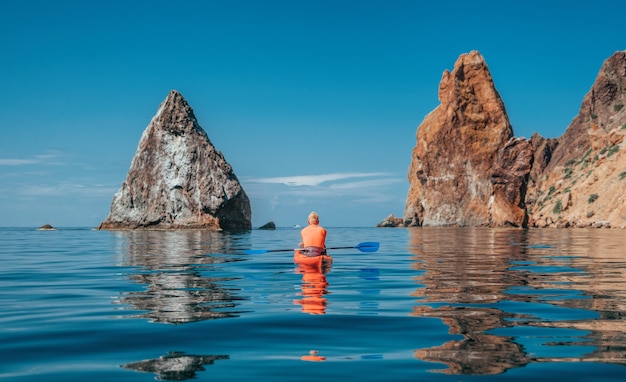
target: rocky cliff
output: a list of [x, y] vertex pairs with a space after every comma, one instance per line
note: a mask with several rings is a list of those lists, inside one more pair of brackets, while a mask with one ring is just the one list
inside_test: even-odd
[[526, 181], [532, 164], [532, 146], [525, 140], [515, 138], [502, 99], [496, 90], [490, 73], [483, 57], [477, 51], [461, 55], [451, 72], [446, 70], [443, 74], [439, 88], [440, 105], [425, 117], [417, 132], [417, 144], [413, 150], [408, 177], [410, 185], [404, 216], [406, 226], [444, 226], [448, 225], [469, 226], [525, 226], [527, 219], [525, 204]]
[[251, 229], [251, 207], [247, 196], [232, 169], [223, 156], [211, 143], [206, 133], [198, 123], [192, 109], [180, 93], [172, 89], [143, 133], [125, 181], [113, 198], [109, 215], [97, 229], [180, 229], [187, 228], [221, 230]]
[[604, 62], [589, 92], [584, 96], [579, 113], [573, 120], [565, 132], [548, 151], [552, 151], [544, 169], [536, 170], [535, 181], [530, 184], [527, 200], [530, 216], [530, 227], [624, 227], [626, 223], [626, 154], [623, 149], [626, 131], [626, 51], [617, 52]]
[[626, 132], [626, 52], [617, 52], [604, 63], [590, 92], [584, 97], [580, 112], [559, 139], [546, 139], [535, 133], [529, 140], [514, 137], [503, 102], [497, 92], [484, 59], [477, 51], [460, 56], [451, 72], [445, 70], [439, 87], [440, 105], [425, 117], [417, 132], [417, 143], [413, 151], [408, 177], [410, 183], [403, 223], [395, 225], [415, 226], [428, 225], [550, 227], [624, 227], [626, 223], [626, 157], [622, 149]]

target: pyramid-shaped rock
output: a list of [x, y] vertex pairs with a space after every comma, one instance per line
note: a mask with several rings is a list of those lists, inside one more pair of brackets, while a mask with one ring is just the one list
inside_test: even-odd
[[143, 133], [125, 181], [113, 198], [109, 215], [97, 229], [185, 229], [246, 230], [251, 229], [251, 209], [249, 200], [231, 167], [220, 152], [211, 143], [206, 133], [198, 123], [192, 109], [180, 93], [172, 89]]

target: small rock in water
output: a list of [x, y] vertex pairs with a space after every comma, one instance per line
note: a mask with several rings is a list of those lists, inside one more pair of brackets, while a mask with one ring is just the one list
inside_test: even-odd
[[57, 229], [49, 224], [46, 224], [38, 228], [38, 230], [55, 230]]

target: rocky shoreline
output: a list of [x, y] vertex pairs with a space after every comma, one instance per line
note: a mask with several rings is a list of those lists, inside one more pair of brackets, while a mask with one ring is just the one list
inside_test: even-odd
[[[605, 61], [590, 91], [584, 96], [579, 113], [560, 138], [548, 139], [536, 133], [529, 139], [515, 136], [502, 99], [483, 56], [477, 50], [460, 56], [451, 71], [444, 70], [438, 89], [439, 105], [425, 117], [418, 127], [408, 173], [409, 188], [403, 217], [387, 216], [376, 227], [457, 226], [470, 227], [571, 228], [624, 228], [626, 224], [626, 155], [623, 150], [626, 134], [626, 51], [616, 53]], [[141, 229], [150, 230], [173, 229], [251, 230], [251, 203], [231, 166], [212, 144], [206, 132], [198, 123], [192, 109], [178, 91], [172, 89], [143, 133], [125, 181], [113, 198], [109, 215], [96, 229]], [[262, 229], [274, 229], [270, 224]]]
[[439, 88], [440, 105], [425, 117], [417, 131], [417, 138], [408, 175], [410, 185], [403, 220], [385, 218], [378, 226], [463, 226], [560, 228], [581, 227], [604, 228], [623, 228], [626, 224], [626, 156], [623, 149], [626, 129], [626, 52], [617, 52], [604, 62], [594, 84], [583, 100], [579, 113], [560, 138], [546, 139], [535, 133], [530, 139], [515, 137], [504, 106], [484, 59], [477, 50], [460, 56], [452, 71], [444, 71]]

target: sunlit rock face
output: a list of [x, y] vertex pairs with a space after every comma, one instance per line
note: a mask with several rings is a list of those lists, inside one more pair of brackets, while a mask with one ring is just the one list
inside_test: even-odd
[[417, 132], [417, 143], [413, 151], [408, 177], [410, 185], [404, 216], [404, 226], [428, 225], [550, 227], [626, 227], [626, 157], [624, 146], [626, 135], [626, 50], [614, 54], [604, 62], [590, 91], [585, 95], [579, 113], [560, 138], [545, 139], [536, 133], [529, 139], [515, 138], [502, 101], [495, 87], [484, 59], [477, 51], [461, 55], [451, 72], [444, 71], [439, 90], [440, 105], [425, 117]]
[[[530, 218], [530, 227], [626, 227], [626, 155], [624, 145], [626, 134], [626, 50], [614, 54], [604, 62], [589, 92], [584, 96], [580, 110], [562, 136], [556, 139], [549, 155], [542, 171], [534, 171], [527, 195], [527, 202]], [[550, 152], [544, 148], [539, 154]]]
[[192, 109], [180, 93], [172, 89], [142, 135], [125, 181], [113, 198], [109, 215], [100, 225], [98, 229], [182, 229], [251, 230], [251, 209], [249, 200], [233, 170], [220, 151], [213, 146], [206, 133], [198, 123]]
[[524, 204], [527, 179], [530, 172], [533, 155], [532, 147], [527, 140], [515, 138], [502, 99], [497, 91], [484, 58], [476, 50], [459, 57], [452, 71], [444, 71], [439, 88], [440, 105], [425, 117], [417, 131], [417, 143], [413, 150], [408, 179], [410, 184], [404, 216], [406, 226], [525, 226], [528, 220]]

